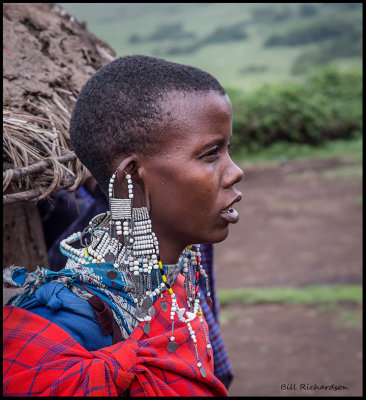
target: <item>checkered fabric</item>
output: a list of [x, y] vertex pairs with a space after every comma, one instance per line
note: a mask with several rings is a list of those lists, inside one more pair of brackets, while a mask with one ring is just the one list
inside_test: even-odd
[[[114, 345], [94, 351], [88, 351], [74, 340], [66, 331], [51, 322], [28, 311], [12, 306], [5, 306], [3, 314], [3, 396], [115, 396], [123, 394], [133, 396], [227, 396], [226, 387], [213, 375], [213, 359], [206, 347], [206, 340], [202, 324], [197, 317], [191, 324], [196, 333], [199, 358], [206, 372], [206, 377], [202, 376], [197, 365], [196, 353], [186, 325], [176, 320], [174, 334], [178, 349], [171, 354], [167, 349], [171, 326], [169, 312], [160, 311], [160, 297], [155, 303], [157, 311], [150, 323], [151, 329], [147, 335], [143, 330], [143, 323], [138, 325], [127, 339]], [[187, 307], [183, 285], [183, 278], [180, 274], [173, 288], [179, 305]], [[170, 296], [165, 291], [163, 299], [170, 305]]]

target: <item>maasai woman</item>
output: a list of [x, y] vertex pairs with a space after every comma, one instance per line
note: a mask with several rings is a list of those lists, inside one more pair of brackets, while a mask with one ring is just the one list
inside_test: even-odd
[[198, 279], [206, 274], [201, 265], [200, 243], [217, 243], [227, 238], [230, 223], [237, 223], [239, 216], [232, 206], [241, 199], [241, 194], [233, 186], [242, 179], [243, 173], [233, 162], [228, 153], [231, 135], [232, 107], [229, 99], [219, 82], [209, 74], [196, 68], [146, 56], [126, 56], [115, 60], [102, 68], [85, 84], [74, 107], [70, 125], [70, 134], [75, 153], [90, 171], [108, 197], [110, 210], [94, 217], [84, 231], [75, 233], [61, 243], [61, 251], [69, 258], [65, 268], [57, 272], [38, 267], [34, 273], [27, 273], [26, 268], [10, 267], [4, 271], [5, 284], [21, 288], [4, 309], [4, 395], [21, 396], [117, 396], [217, 396], [228, 395], [225, 386], [213, 375], [213, 353], [201, 307], [211, 302], [209, 290], [206, 299], [199, 296]]

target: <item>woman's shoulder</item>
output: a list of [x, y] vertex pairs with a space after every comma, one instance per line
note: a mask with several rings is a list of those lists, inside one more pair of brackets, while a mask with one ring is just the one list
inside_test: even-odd
[[60, 282], [48, 282], [39, 287], [32, 295], [21, 302], [18, 307], [31, 312], [59, 326], [71, 335], [77, 342], [90, 351], [98, 349], [112, 344], [112, 335], [104, 335], [92, 307], [89, 302], [81, 298], [74, 293]]

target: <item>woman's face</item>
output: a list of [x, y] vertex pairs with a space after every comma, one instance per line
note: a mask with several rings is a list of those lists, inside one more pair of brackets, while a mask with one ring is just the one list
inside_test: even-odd
[[160, 243], [172, 241], [184, 247], [189, 244], [198, 243], [215, 243], [224, 240], [229, 232], [229, 224], [238, 222], [238, 213], [229, 207], [241, 199], [241, 193], [233, 186], [243, 178], [243, 172], [231, 159], [228, 152], [232, 129], [232, 107], [228, 97], [212, 91], [208, 94], [190, 94], [186, 96], [177, 95], [164, 103], [166, 108], [171, 114], [175, 124], [165, 133], [161, 150], [145, 159], [141, 170], [150, 205], [150, 214], [153, 230], [156, 234]]

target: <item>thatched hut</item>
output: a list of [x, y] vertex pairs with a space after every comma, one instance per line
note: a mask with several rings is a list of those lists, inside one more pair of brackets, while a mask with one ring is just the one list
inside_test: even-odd
[[76, 157], [72, 150], [68, 130], [71, 111], [79, 91], [88, 78], [98, 69], [115, 58], [115, 53], [108, 45], [86, 30], [85, 23], [80, 23], [54, 3], [4, 3], [3, 8], [3, 217], [3, 266], [14, 264], [28, 266], [31, 270], [37, 265], [47, 265], [47, 255], [41, 222], [36, 206], [37, 201], [60, 189], [75, 190], [83, 184], [90, 174]]

